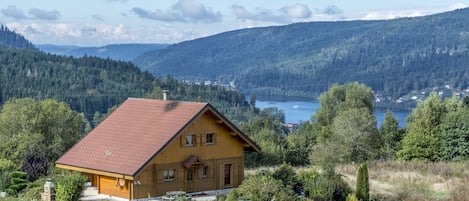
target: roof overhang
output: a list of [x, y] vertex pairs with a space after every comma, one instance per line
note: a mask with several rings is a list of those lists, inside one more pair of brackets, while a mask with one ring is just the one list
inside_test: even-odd
[[134, 180], [134, 178], [133, 176], [116, 173], [109, 172], [91, 169], [86, 168], [78, 167], [62, 164], [56, 164], [56, 167], [59, 168], [74, 171], [91, 174], [106, 176], [117, 178], [122, 178], [128, 180]]

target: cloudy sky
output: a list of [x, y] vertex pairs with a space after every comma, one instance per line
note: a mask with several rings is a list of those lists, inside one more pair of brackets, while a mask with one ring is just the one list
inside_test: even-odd
[[48, 44], [94, 46], [116, 43], [175, 43], [211, 35], [222, 32], [251, 27], [281, 25], [298, 22], [321, 21], [356, 20], [392, 19], [397, 17], [418, 16], [453, 10], [459, 8], [469, 7], [467, 0], [398, 0], [386, 1], [364, 0], [298, 0], [294, 1], [280, 0], [115, 0], [78, 0], [74, 1], [60, 0], [1, 0], [0, 7], [0, 23], [24, 35], [35, 44]]

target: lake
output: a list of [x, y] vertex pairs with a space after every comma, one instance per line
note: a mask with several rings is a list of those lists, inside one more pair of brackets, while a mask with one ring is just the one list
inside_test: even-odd
[[[277, 101], [266, 101], [256, 100], [256, 107], [262, 108], [273, 107], [277, 107], [285, 113], [286, 123], [298, 123], [310, 120], [311, 116], [315, 114], [316, 110], [318, 110], [320, 106], [319, 102], [292, 101], [287, 101], [283, 102]], [[399, 123], [399, 127], [405, 127], [406, 123], [405, 121], [408, 114], [408, 112], [398, 111], [393, 111], [394, 117], [398, 119]], [[384, 120], [384, 116], [387, 111], [377, 111], [373, 114], [375, 114], [379, 128]]]

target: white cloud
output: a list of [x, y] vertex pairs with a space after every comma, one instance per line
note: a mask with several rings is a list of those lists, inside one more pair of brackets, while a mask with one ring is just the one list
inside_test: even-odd
[[291, 17], [287, 16], [285, 12], [284, 11], [280, 13], [276, 14], [271, 10], [263, 8], [256, 8], [255, 12], [248, 11], [247, 9], [240, 5], [233, 5], [232, 4], [231, 9], [233, 13], [239, 21], [244, 22], [251, 23], [262, 22], [266, 22], [280, 24], [291, 23], [292, 21]]
[[59, 19], [60, 15], [60, 12], [56, 10], [50, 11], [43, 10], [35, 8], [33, 8], [29, 10], [29, 16], [30, 14], [33, 18], [41, 20], [55, 20]]
[[19, 9], [15, 6], [10, 5], [8, 8], [4, 9], [1, 10], [1, 12], [4, 16], [12, 18], [18, 20], [26, 19], [27, 18], [23, 10]]
[[142, 18], [160, 21], [165, 22], [192, 22], [196, 23], [201, 22], [209, 22], [207, 23], [216, 22], [220, 22], [222, 18], [222, 14], [218, 11], [214, 11], [210, 8], [207, 7], [196, 0], [179, 0], [171, 9], [164, 11], [159, 9], [152, 11], [146, 9], [135, 7], [130, 11]]
[[363, 20], [384, 20], [400, 18], [405, 17], [415, 17], [427, 15], [428, 13], [421, 11], [416, 10], [414, 11], [396, 11], [376, 12], [371, 12], [367, 13], [364, 17], [360, 18]]
[[456, 3], [449, 6], [450, 10], [454, 10], [458, 9], [465, 8], [469, 7], [469, 4], [465, 3]]
[[191, 27], [175, 27], [171, 25], [152, 26], [132, 27], [128, 27], [122, 24], [112, 25], [101, 23], [78, 24], [64, 23], [28, 23], [12, 22], [5, 25], [15, 31], [23, 35], [35, 44], [49, 44], [49, 43], [65, 45], [96, 46], [117, 43], [173, 43], [191, 39], [199, 38], [203, 34], [198, 32]]
[[212, 9], [207, 7], [196, 0], [181, 0], [173, 6], [174, 9], [178, 11], [185, 17], [190, 19], [195, 22], [201, 21], [204, 22], [217, 22], [221, 21], [222, 16], [223, 15], [219, 12], [212, 11]]
[[298, 19], [311, 17], [311, 12], [307, 5], [301, 4], [296, 4], [293, 6], [286, 6], [280, 9], [281, 11], [285, 13], [288, 17]]

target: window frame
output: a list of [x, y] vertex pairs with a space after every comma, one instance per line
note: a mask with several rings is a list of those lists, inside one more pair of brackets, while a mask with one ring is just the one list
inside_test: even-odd
[[[197, 135], [192, 133], [188, 134], [186, 134], [184, 140], [185, 138], [185, 143], [184, 143], [186, 147], [191, 147], [196, 146], [197, 141], [196, 137], [197, 139]], [[190, 138], [191, 140], [190, 142], [192, 143], [187, 143], [189, 142], [188, 137], [192, 137]]]
[[193, 168], [189, 168], [188, 170], [187, 168], [187, 172], [186, 179], [188, 182], [192, 182], [194, 179], [194, 170]]
[[201, 174], [202, 178], [208, 178], [209, 176], [209, 166], [206, 166], [206, 165], [202, 167], [202, 173]]
[[[174, 181], [175, 181], [175, 179], [176, 175], [175, 177], [176, 170], [174, 169], [166, 169], [164, 170], [163, 171], [163, 181], [167, 182]], [[172, 172], [172, 178], [170, 173], [170, 172]]]
[[[215, 133], [213, 132], [207, 132], [205, 135], [205, 142], [203, 142], [207, 145], [211, 145], [215, 144]], [[209, 137], [207, 136], [212, 136], [210, 137], [211, 141], [212, 142], [208, 142]]]

